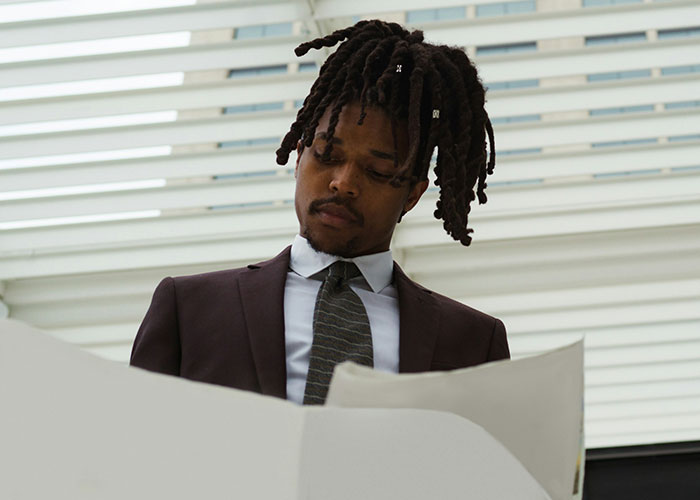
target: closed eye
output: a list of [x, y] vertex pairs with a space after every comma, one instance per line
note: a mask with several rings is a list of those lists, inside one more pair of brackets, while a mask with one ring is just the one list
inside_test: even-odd
[[380, 180], [388, 180], [394, 177], [390, 174], [385, 174], [374, 169], [370, 168], [366, 170], [370, 176]]
[[324, 160], [322, 154], [318, 153], [317, 151], [313, 151], [313, 155], [316, 160], [323, 164], [336, 164], [342, 161], [338, 158], [331, 158], [327, 160]]

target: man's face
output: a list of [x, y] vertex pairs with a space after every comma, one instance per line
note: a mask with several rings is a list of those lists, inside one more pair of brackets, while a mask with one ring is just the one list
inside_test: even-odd
[[[295, 207], [300, 226], [300, 232], [317, 251], [347, 257], [370, 254], [388, 250], [395, 226], [402, 212], [407, 212], [415, 205], [427, 187], [428, 181], [421, 181], [411, 187], [407, 181], [399, 187], [392, 186], [389, 181], [397, 169], [394, 163], [394, 141], [390, 116], [378, 108], [368, 108], [366, 118], [361, 126], [356, 125], [360, 115], [360, 104], [354, 101], [343, 108], [334, 132], [333, 149], [328, 162], [320, 159], [326, 145], [325, 135], [330, 117], [330, 107], [320, 120], [311, 147], [303, 148], [300, 143], [297, 149]], [[408, 145], [408, 135], [405, 123], [398, 123], [396, 127], [396, 143], [399, 167], [405, 161]]]

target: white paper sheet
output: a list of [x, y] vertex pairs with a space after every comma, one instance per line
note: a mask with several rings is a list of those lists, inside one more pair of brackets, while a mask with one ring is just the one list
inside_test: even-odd
[[581, 498], [583, 470], [579, 468], [583, 462], [583, 342], [579, 341], [569, 346], [537, 356], [511, 361], [502, 361], [454, 371], [417, 374], [387, 374], [351, 363], [339, 364], [334, 373], [326, 404], [335, 407], [376, 408], [420, 408], [450, 412], [464, 417], [481, 426], [513, 453], [555, 500]]
[[299, 452], [303, 428], [303, 412], [294, 404], [253, 394], [152, 373], [103, 360], [16, 323], [3, 321], [0, 326], [0, 498], [9, 500], [156, 499], [229, 499], [234, 498], [293, 499], [298, 486]]
[[213, 499], [395, 500], [453, 499], [500, 500], [504, 499], [545, 500], [550, 497], [505, 447], [477, 425], [449, 413], [424, 410], [341, 409], [321, 407], [302, 407], [282, 400], [153, 373], [100, 359], [14, 321], [0, 321], [0, 498], [16, 500], [57, 499], [83, 500], [167, 498], [172, 500], [200, 498]]
[[355, 410], [322, 408], [307, 414], [303, 453], [300, 498], [353, 500], [547, 500], [551, 498], [509, 451], [479, 426], [463, 418], [443, 412], [420, 410]]

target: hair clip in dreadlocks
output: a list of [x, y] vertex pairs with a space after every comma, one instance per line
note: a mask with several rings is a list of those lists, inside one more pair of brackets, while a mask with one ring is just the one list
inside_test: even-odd
[[396, 73], [401, 73], [402, 71], [402, 66], [401, 64], [397, 64], [396, 69]]
[[432, 118], [437, 119], [439, 118], [440, 114], [440, 110], [438, 109], [433, 109], [432, 112]]

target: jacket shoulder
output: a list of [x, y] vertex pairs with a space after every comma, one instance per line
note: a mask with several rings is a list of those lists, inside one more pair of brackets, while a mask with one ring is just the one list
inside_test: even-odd
[[409, 280], [411, 285], [428, 294], [439, 311], [439, 331], [432, 365], [434, 369], [452, 369], [475, 365], [481, 363], [510, 357], [505, 326], [501, 320], [491, 315], [450, 298]]
[[228, 287], [233, 283], [237, 281], [241, 275], [249, 271], [270, 265], [279, 264], [283, 264], [286, 259], [288, 265], [290, 247], [287, 247], [279, 254], [271, 259], [241, 267], [189, 275], [178, 276], [172, 278], [177, 288], [195, 289], [208, 288], [216, 288], [220, 286], [224, 286]]
[[431, 295], [435, 298], [443, 312], [444, 313], [469, 317], [471, 321], [473, 321], [487, 325], [493, 326], [494, 322], [497, 318], [491, 315], [458, 301], [430, 290]]
[[465, 304], [434, 291], [414, 281], [406, 275], [400, 267], [396, 264], [394, 268], [395, 276], [396, 280], [401, 282], [405, 288], [417, 290], [430, 296], [435, 302], [443, 315], [446, 314], [449, 316], [455, 315], [463, 318], [468, 317], [472, 321], [493, 325], [496, 318], [488, 314], [471, 307]]
[[189, 287], [207, 286], [214, 285], [218, 283], [231, 283], [232, 280], [236, 280], [240, 275], [248, 269], [247, 267], [236, 268], [216, 271], [211, 271], [202, 273], [187, 275], [175, 276], [171, 278], [178, 287], [182, 286]]

